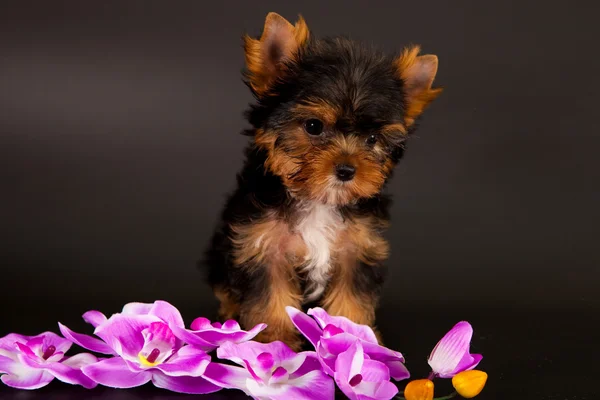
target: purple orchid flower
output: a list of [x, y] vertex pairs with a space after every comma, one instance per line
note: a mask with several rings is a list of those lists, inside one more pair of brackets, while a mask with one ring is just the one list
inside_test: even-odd
[[387, 400], [391, 399], [398, 393], [398, 389], [390, 380], [390, 373], [388, 367], [382, 362], [370, 359], [365, 354], [360, 340], [355, 340], [355, 342], [344, 352], [337, 357], [335, 364], [335, 374], [334, 378], [338, 386], [347, 397], [352, 400]]
[[26, 336], [15, 334], [10, 334], [0, 339], [0, 372], [2, 382], [8, 386], [19, 389], [36, 389], [46, 386], [55, 378], [66, 383], [82, 386], [89, 389], [94, 388], [97, 384], [81, 372], [82, 367], [97, 362], [97, 358], [90, 354], [84, 353], [66, 358], [65, 353], [71, 348], [71, 342], [51, 332], [45, 332], [36, 336]]
[[324, 373], [314, 352], [307, 352], [295, 353], [286, 345], [278, 340], [267, 344], [250, 341], [245, 343], [237, 344], [230, 342], [223, 343], [217, 350], [217, 357], [231, 361], [243, 367], [212, 363], [208, 366], [205, 372], [205, 378], [222, 387], [239, 389], [255, 399], [266, 399], [279, 400], [298, 399], [328, 400], [333, 399], [335, 387], [332, 379]]
[[174, 334], [180, 339], [188, 344], [201, 349], [207, 352], [210, 352], [226, 342], [240, 343], [248, 341], [252, 339], [268, 326], [265, 324], [259, 324], [248, 331], [244, 331], [236, 321], [232, 320], [227, 320], [222, 324], [218, 322], [211, 323], [207, 318], [199, 317], [192, 322], [189, 330], [176, 326], [172, 327]]
[[82, 372], [94, 381], [102, 385], [117, 388], [129, 388], [143, 385], [150, 381], [157, 387], [188, 394], [202, 394], [216, 392], [221, 388], [205, 380], [202, 376], [211, 358], [202, 350], [191, 346], [187, 346], [173, 334], [171, 326], [185, 327], [182, 318], [178, 310], [167, 302], [158, 301], [152, 304], [132, 303], [125, 306], [122, 313], [115, 314], [106, 320], [100, 312], [93, 311], [84, 314], [84, 319], [96, 327], [93, 333], [101, 339], [76, 333], [59, 323], [62, 333], [84, 348], [94, 351], [116, 356], [82, 368]]
[[[151, 316], [157, 318], [171, 327], [183, 327], [184, 323], [180, 312], [171, 304], [162, 300], [158, 300], [153, 303], [144, 303], [134, 302], [126, 304], [123, 308], [121, 313], [113, 314], [114, 317], [120, 315], [133, 317], [140, 316]], [[119, 355], [112, 348], [103, 341], [93, 337], [83, 334], [76, 333], [60, 323], [59, 325], [60, 330], [63, 335], [77, 345], [98, 353], [112, 355]], [[107, 317], [99, 311], [92, 310], [83, 314], [82, 319], [97, 329], [108, 321]]]
[[470, 344], [473, 333], [473, 328], [467, 321], [461, 321], [454, 326], [436, 345], [430, 355], [428, 361], [434, 375], [441, 378], [451, 378], [455, 375], [463, 371], [472, 369], [477, 366], [482, 359], [482, 355], [478, 354], [470, 354]]
[[331, 316], [321, 308], [313, 308], [308, 310], [308, 315], [295, 308], [287, 306], [286, 310], [296, 328], [312, 343], [325, 372], [333, 377], [337, 367], [337, 359], [339, 355], [346, 351], [358, 340], [365, 354], [369, 359], [378, 361], [386, 365], [392, 378], [398, 381], [409, 378], [410, 374], [404, 364], [405, 360], [401, 353], [392, 350], [380, 345], [372, 329], [365, 325], [356, 324], [347, 318], [339, 316]]

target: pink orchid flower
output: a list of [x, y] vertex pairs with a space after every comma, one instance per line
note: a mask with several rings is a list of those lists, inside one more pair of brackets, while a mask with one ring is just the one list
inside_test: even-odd
[[[184, 326], [183, 320], [179, 311], [169, 303], [164, 301], [159, 300], [152, 303], [146, 303], [134, 302], [126, 304], [122, 309], [121, 313], [113, 314], [113, 317], [120, 316], [136, 317], [139, 316], [147, 316], [154, 317], [170, 326]], [[82, 347], [98, 353], [110, 355], [118, 355], [111, 347], [101, 340], [87, 335], [74, 332], [59, 322], [59, 327], [62, 334], [74, 343]], [[107, 317], [100, 311], [91, 310], [83, 314], [83, 320], [97, 329], [108, 321]]]
[[94, 311], [84, 314], [84, 319], [96, 327], [94, 333], [99, 339], [74, 332], [63, 325], [59, 324], [62, 333], [81, 346], [90, 350], [116, 356], [82, 368], [82, 372], [98, 384], [116, 388], [129, 388], [143, 385], [150, 381], [156, 386], [176, 392], [192, 394], [202, 394], [215, 392], [222, 389], [201, 377], [210, 362], [210, 357], [202, 350], [191, 346], [187, 346], [173, 334], [171, 326], [184, 327], [184, 323], [178, 310], [167, 302], [158, 301], [152, 304], [132, 303], [125, 306], [122, 313], [115, 314], [106, 320], [102, 313]]
[[292, 307], [286, 307], [287, 313], [296, 327], [311, 343], [314, 347], [325, 372], [331, 376], [335, 376], [337, 357], [349, 349], [358, 339], [366, 356], [370, 359], [382, 362], [389, 370], [391, 377], [398, 381], [409, 378], [410, 374], [404, 364], [405, 360], [401, 353], [392, 350], [380, 345], [372, 329], [365, 325], [357, 324], [347, 318], [339, 316], [331, 316], [321, 308], [313, 308], [308, 310], [308, 315]]
[[473, 328], [467, 321], [461, 321], [454, 326], [436, 345], [428, 358], [428, 362], [434, 375], [441, 378], [451, 378], [462, 371], [474, 369], [482, 359], [482, 354], [470, 354], [470, 344], [473, 333]]
[[63, 382], [82, 386], [89, 389], [96, 387], [96, 383], [81, 372], [82, 367], [97, 362], [97, 358], [90, 354], [85, 353], [66, 358], [65, 353], [71, 348], [71, 342], [51, 332], [46, 332], [36, 336], [26, 336], [15, 334], [10, 334], [0, 339], [0, 372], [2, 382], [8, 386], [20, 389], [36, 389], [46, 386], [55, 378]]
[[391, 399], [398, 393], [398, 389], [390, 380], [390, 373], [388, 367], [382, 362], [370, 359], [365, 354], [360, 340], [356, 340], [347, 350], [338, 355], [336, 359], [335, 372], [334, 378], [338, 386], [347, 397], [352, 400], [387, 400]]
[[334, 398], [334, 381], [323, 372], [315, 352], [308, 352], [296, 353], [282, 342], [277, 341], [266, 344], [250, 341], [238, 344], [227, 342], [217, 349], [218, 358], [229, 360], [241, 366], [240, 367], [214, 363], [210, 363], [205, 372], [205, 377], [212, 382], [225, 388], [239, 389], [255, 399], [288, 400], [293, 399], [329, 400]]

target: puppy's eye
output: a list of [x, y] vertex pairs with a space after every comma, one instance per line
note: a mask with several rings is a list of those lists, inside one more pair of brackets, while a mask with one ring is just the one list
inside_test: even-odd
[[324, 128], [323, 124], [320, 120], [316, 119], [308, 119], [304, 124], [304, 128], [307, 133], [311, 135], [317, 136], [321, 134], [323, 132], [323, 128]]
[[366, 140], [367, 145], [374, 145], [377, 141], [377, 136], [374, 134], [372, 134], [368, 136]]

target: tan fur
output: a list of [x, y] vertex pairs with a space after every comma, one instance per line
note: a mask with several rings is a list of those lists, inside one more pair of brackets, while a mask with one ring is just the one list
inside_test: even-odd
[[219, 300], [220, 304], [218, 314], [221, 320], [237, 319], [239, 315], [239, 304], [234, 301], [230, 295], [225, 289], [217, 286], [214, 290], [215, 297]]
[[302, 299], [300, 287], [295, 270], [303, 260], [303, 255], [306, 250], [303, 243], [298, 236], [290, 232], [288, 226], [274, 215], [269, 215], [264, 218], [251, 224], [232, 226], [235, 264], [242, 268], [247, 268], [250, 272], [257, 268], [264, 268], [263, 272], [267, 274], [268, 280], [263, 298], [256, 303], [240, 305], [240, 321], [244, 327], [252, 327], [259, 323], [266, 323], [269, 327], [258, 336], [256, 340], [266, 342], [277, 340], [281, 340], [293, 347], [299, 345], [300, 341], [298, 335], [285, 310], [285, 306], [300, 307]]
[[268, 215], [261, 220], [251, 224], [230, 226], [233, 232], [232, 241], [234, 245], [234, 257], [236, 265], [246, 265], [246, 268], [252, 268], [255, 266], [259, 266], [264, 263], [280, 263], [281, 265], [290, 264], [293, 266], [300, 261], [304, 250], [303, 245], [300, 239], [289, 231], [288, 225], [284, 223], [274, 215]]
[[[367, 217], [360, 219], [354, 220], [347, 225], [347, 229], [339, 236], [337, 248], [335, 269], [328, 289], [323, 300], [323, 307], [332, 315], [339, 315], [344, 316], [357, 323], [368, 325], [374, 328], [375, 318], [375, 309], [377, 305], [377, 299], [370, 294], [357, 292], [354, 283], [354, 275], [357, 268], [377, 268], [376, 264], [386, 259], [388, 255], [389, 249], [387, 241], [376, 232], [384, 224], [373, 217]], [[369, 266], [360, 266], [357, 260], [362, 261]]]
[[[267, 132], [259, 130], [256, 135], [256, 144], [268, 151], [268, 157], [266, 163], [267, 168], [276, 175], [280, 176], [292, 193], [296, 193], [308, 199], [333, 204], [346, 204], [354, 199], [361, 197], [369, 197], [376, 194], [381, 188], [385, 180], [385, 175], [380, 163], [375, 159], [368, 148], [364, 146], [363, 140], [355, 136], [346, 137], [339, 135], [333, 139], [333, 143], [325, 148], [316, 149], [301, 125], [287, 127], [287, 136], [286, 143], [296, 151], [286, 152], [273, 146], [278, 135], [274, 132]], [[335, 181], [333, 174], [335, 165], [345, 162], [355, 166], [357, 171], [353, 180], [342, 185]], [[293, 175], [297, 177], [297, 181], [292, 180]]]
[[[420, 46], [413, 46], [405, 49], [396, 61], [398, 73], [405, 83], [405, 89], [407, 93], [407, 101], [405, 113], [405, 123], [409, 128], [430, 103], [440, 95], [443, 89], [441, 88], [432, 89], [432, 85], [437, 72], [438, 60], [436, 55], [425, 55], [419, 56]], [[423, 69], [424, 64], [429, 67], [426, 73], [426, 79], [422, 79], [424, 74]]]
[[380, 133], [384, 135], [391, 135], [396, 136], [399, 131], [402, 135], [407, 135], [407, 130], [405, 126], [401, 123], [397, 122], [391, 124], [385, 125], [380, 129]]
[[285, 264], [268, 262], [265, 266], [269, 281], [265, 289], [264, 295], [260, 301], [250, 304], [242, 303], [240, 310], [240, 323], [246, 327], [251, 327], [261, 323], [267, 323], [267, 328], [257, 336], [255, 340], [265, 342], [281, 340], [297, 351], [302, 342], [285, 309], [286, 305], [301, 308], [302, 298], [300, 285], [292, 268]]
[[298, 118], [303, 119], [307, 119], [316, 118], [322, 121], [326, 126], [326, 128], [330, 128], [335, 124], [342, 112], [343, 111], [321, 99], [314, 99], [302, 103], [295, 106], [294, 111]]
[[[295, 25], [290, 24], [287, 20], [275, 13], [272, 12], [267, 15], [261, 37], [257, 40], [247, 35], [244, 36], [244, 44], [246, 64], [248, 71], [248, 77], [252, 88], [259, 96], [268, 91], [271, 84], [282, 72], [282, 61], [293, 58], [299, 47], [303, 45], [309, 38], [309, 30], [302, 16], [301, 15]], [[278, 59], [273, 59], [273, 47], [277, 47]]]

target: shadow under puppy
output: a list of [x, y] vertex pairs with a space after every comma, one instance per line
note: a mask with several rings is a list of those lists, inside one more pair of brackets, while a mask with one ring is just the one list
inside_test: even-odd
[[381, 192], [403, 154], [405, 141], [415, 127], [415, 122], [429, 103], [441, 93], [441, 88], [431, 88], [439, 65], [435, 55], [419, 55], [419, 46], [407, 47], [399, 55], [391, 56], [341, 37], [314, 39], [301, 16], [294, 26], [278, 14], [269, 13], [260, 38], [245, 37], [246, 82], [257, 100], [246, 113], [252, 128], [245, 133], [254, 138], [246, 151], [246, 163], [237, 178], [237, 189], [229, 198], [207, 254], [208, 280], [220, 302], [219, 316], [223, 319], [238, 319], [246, 329], [264, 321], [269, 327], [256, 338], [261, 341], [282, 340], [296, 350], [302, 343], [285, 310], [285, 305], [303, 309], [310, 305], [319, 305], [331, 314], [344, 316], [358, 323], [374, 326], [376, 308], [384, 275], [383, 263], [388, 255], [388, 245], [382, 234], [388, 223], [388, 203]]

